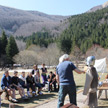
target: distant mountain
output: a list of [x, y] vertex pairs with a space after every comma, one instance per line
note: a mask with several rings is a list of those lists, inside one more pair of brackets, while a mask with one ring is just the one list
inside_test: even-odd
[[60, 23], [61, 22], [65, 19], [69, 17], [67, 16], [62, 16], [54, 15], [50, 15], [36, 11], [26, 11], [12, 8], [8, 7], [0, 6], [0, 34], [2, 30], [5, 30], [6, 33], [10, 35], [13, 34], [11, 35], [18, 36], [28, 36], [32, 34], [34, 32], [40, 31], [44, 29], [48, 29], [55, 33], [56, 33], [60, 32], [57, 29], [57, 28]]
[[108, 7], [108, 1], [104, 3], [104, 4], [96, 6], [92, 8], [88, 11], [86, 12], [94, 12], [101, 9]]

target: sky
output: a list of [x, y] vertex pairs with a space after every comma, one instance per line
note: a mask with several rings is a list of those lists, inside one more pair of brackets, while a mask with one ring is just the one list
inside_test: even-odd
[[5, 6], [6, 6], [19, 9], [26, 10], [38, 11], [41, 12], [52, 15], [65, 15], [63, 16], [70, 15], [74, 15], [83, 13], [87, 11], [93, 7], [99, 5], [100, 5], [107, 1], [108, 0], [0, 0], [0, 5]]

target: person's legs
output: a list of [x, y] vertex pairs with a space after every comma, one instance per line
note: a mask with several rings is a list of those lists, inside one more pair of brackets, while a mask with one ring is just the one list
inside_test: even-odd
[[47, 83], [47, 79], [46, 75], [41, 75], [42, 77], [42, 81], [44, 85]]
[[61, 85], [63, 86], [60, 86], [59, 92], [58, 96], [59, 94], [58, 103], [58, 107], [56, 108], [59, 108], [63, 106], [64, 105], [64, 101], [65, 97], [67, 94], [67, 89], [66, 88], [68, 87]]
[[10, 95], [12, 99], [13, 97], [13, 96], [11, 92], [11, 89], [7, 89], [6, 92], [6, 97], [9, 101], [9, 97]]
[[12, 96], [15, 100], [16, 96], [15, 93], [15, 89], [12, 89]]
[[76, 87], [73, 87], [69, 85], [68, 87], [69, 89], [68, 88], [69, 92], [68, 90], [70, 102], [71, 103], [75, 105], [77, 105], [76, 98]]
[[35, 84], [37, 88], [38, 86], [38, 94], [42, 89], [42, 87], [40, 83], [37, 83]]
[[24, 88], [20, 88], [22, 89], [22, 95], [25, 96], [25, 93]]
[[27, 84], [27, 93], [28, 97], [32, 97], [29, 91], [30, 88], [30, 84]]
[[[13, 102], [19, 102], [16, 100], [15, 93], [15, 89], [11, 88], [10, 87], [9, 94], [11, 97]], [[11, 92], [12, 92], [12, 93], [11, 94]]]
[[56, 82], [54, 81], [53, 83], [54, 87], [54, 91], [56, 91]]
[[41, 75], [43, 84], [45, 85], [45, 75]]
[[18, 90], [21, 97], [23, 97], [22, 90], [20, 87], [17, 87]]
[[31, 84], [27, 84], [27, 93], [29, 91], [30, 85]]
[[30, 86], [33, 92], [34, 91], [35, 92], [36, 91], [35, 87], [36, 86], [31, 84]]
[[48, 81], [47, 78], [46, 74], [44, 77], [46, 83]]
[[50, 91], [50, 82], [48, 82], [48, 91]]

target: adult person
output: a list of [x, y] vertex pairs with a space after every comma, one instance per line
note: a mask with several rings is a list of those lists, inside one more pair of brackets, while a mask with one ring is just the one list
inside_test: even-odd
[[76, 98], [76, 86], [74, 80], [73, 74], [73, 70], [79, 74], [84, 73], [85, 73], [85, 72], [78, 69], [77, 69], [73, 63], [69, 61], [69, 55], [67, 54], [63, 54], [65, 55], [61, 56], [62, 60], [61, 60], [62, 62], [58, 64], [57, 69], [56, 67], [56, 71], [57, 75], [56, 73], [56, 78], [58, 82], [60, 87], [59, 88], [59, 93], [58, 104], [58, 108], [62, 107], [64, 105], [64, 101], [65, 97], [67, 94], [69, 95], [70, 103], [77, 105]]
[[32, 72], [33, 76], [35, 73], [39, 71], [38, 66], [39, 65], [34, 65], [33, 68]]
[[42, 64], [42, 69], [41, 67], [42, 72], [41, 77], [42, 75], [42, 79], [44, 86], [47, 82], [47, 78], [46, 74], [47, 72], [47, 67], [46, 69], [45, 64]]
[[50, 73], [48, 76], [48, 91], [49, 93], [52, 89], [52, 85], [54, 85], [54, 91], [56, 91], [56, 76], [51, 70]]
[[23, 71], [19, 77], [19, 83], [20, 85], [23, 89], [23, 93], [25, 98], [27, 98], [25, 94], [24, 88], [25, 89], [26, 88], [27, 90], [27, 85], [26, 81], [25, 72]]
[[40, 83], [40, 76], [39, 69], [33, 76], [34, 78], [35, 86], [38, 87], [38, 94], [40, 95], [44, 94], [42, 92], [42, 87], [43, 89], [44, 85]]
[[30, 95], [29, 89], [31, 88], [32, 89], [32, 93], [33, 95], [37, 96], [35, 90], [35, 83], [33, 75], [32, 77], [32, 72], [29, 72], [28, 76], [26, 77], [27, 87], [27, 91], [28, 97], [32, 97], [32, 95]]
[[[13, 84], [12, 88], [15, 88], [13, 89], [18, 90], [21, 97], [21, 98], [25, 99], [26, 98], [24, 90], [25, 89], [21, 87], [19, 83], [19, 82], [18, 72], [16, 71], [14, 71], [14, 76], [12, 78], [12, 86]], [[24, 93], [24, 94], [23, 95], [23, 93]]]
[[1, 80], [1, 86], [2, 90], [6, 92], [6, 96], [9, 101], [9, 96], [11, 96], [13, 102], [17, 102], [17, 100], [15, 98], [15, 90], [11, 88], [12, 80], [9, 74], [8, 70], [7, 69], [4, 73], [4, 74]]
[[83, 94], [86, 95], [87, 95], [87, 100], [86, 98], [85, 105], [86, 103], [89, 107], [90, 108], [96, 108], [97, 106], [97, 92], [98, 80], [98, 76], [95, 66], [94, 68], [95, 57], [93, 56], [89, 56], [87, 59], [87, 63], [86, 61], [87, 67], [86, 78]]
[[24, 88], [27, 88], [26, 79], [24, 70], [19, 77], [19, 81], [20, 85]]

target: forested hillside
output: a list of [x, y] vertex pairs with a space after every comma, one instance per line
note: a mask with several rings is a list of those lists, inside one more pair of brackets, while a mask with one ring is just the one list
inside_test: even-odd
[[108, 8], [103, 8], [105, 9], [98, 10], [95, 12], [89, 13], [85, 13], [80, 15], [76, 15], [69, 18], [69, 22], [70, 24], [68, 28], [64, 30], [59, 38], [59, 39], [58, 43], [61, 50], [65, 52], [69, 53], [73, 50], [75, 45], [79, 47], [84, 54], [93, 44], [97, 44], [102, 46], [104, 48], [108, 48]]
[[45, 32], [40, 32], [34, 33], [31, 35], [27, 37], [19, 36], [21, 37], [16, 37], [16, 40], [20, 40], [18, 41], [23, 40], [23, 42], [27, 43], [26, 44], [26, 48], [27, 48], [31, 45], [33, 44], [41, 47], [46, 47], [47, 48], [50, 43], [54, 43], [56, 39], [57, 38], [52, 35], [50, 35], [52, 34], [47, 31], [43, 31]]

